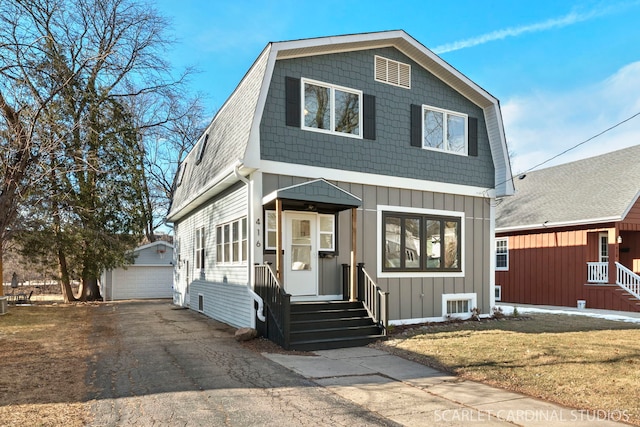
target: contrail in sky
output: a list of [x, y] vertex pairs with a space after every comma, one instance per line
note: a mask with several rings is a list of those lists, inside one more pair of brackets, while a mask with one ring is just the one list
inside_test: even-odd
[[493, 41], [500, 40], [510, 37], [516, 37], [523, 34], [539, 32], [568, 26], [600, 16], [605, 15], [621, 8], [618, 7], [608, 7], [603, 9], [595, 10], [585, 13], [572, 12], [562, 17], [549, 19], [545, 21], [526, 25], [498, 30], [475, 37], [442, 45], [434, 48], [433, 53], [440, 54], [467, 48], [472, 47]]

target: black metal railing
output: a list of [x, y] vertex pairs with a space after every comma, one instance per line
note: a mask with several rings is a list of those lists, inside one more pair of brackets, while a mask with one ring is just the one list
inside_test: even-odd
[[277, 343], [285, 349], [288, 349], [290, 344], [290, 301], [291, 295], [286, 293], [278, 281], [269, 263], [263, 265], [255, 264], [255, 292], [263, 299], [266, 322], [261, 328], [260, 332], [269, 339]]
[[[362, 302], [369, 315], [381, 329], [383, 334], [386, 336], [389, 317], [389, 309], [388, 292], [383, 291], [368, 274], [364, 268], [364, 263], [358, 263], [356, 276], [357, 284], [357, 292], [356, 299]], [[343, 293], [344, 299], [349, 299], [350, 294], [349, 290], [350, 272], [350, 266], [347, 264], [342, 264], [343, 270]]]

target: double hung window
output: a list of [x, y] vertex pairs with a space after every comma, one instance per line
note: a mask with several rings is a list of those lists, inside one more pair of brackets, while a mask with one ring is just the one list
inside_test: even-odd
[[508, 238], [500, 238], [496, 240], [496, 270], [508, 270]]
[[195, 237], [195, 256], [196, 266], [195, 264], [196, 269], [205, 269], [205, 231], [204, 227], [196, 228]]
[[461, 218], [396, 212], [383, 212], [382, 216], [383, 230], [383, 271], [449, 272], [461, 272]]

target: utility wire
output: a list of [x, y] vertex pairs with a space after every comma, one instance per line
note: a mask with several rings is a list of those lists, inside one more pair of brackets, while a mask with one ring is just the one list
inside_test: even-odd
[[[528, 173], [549, 162], [567, 153], [608, 132], [633, 119], [638, 116], [640, 116], [640, 112], [638, 112], [593, 136], [575, 145], [552, 157], [532, 167], [525, 171], [518, 174], [517, 176], [522, 177]], [[501, 182], [495, 186], [496, 187], [510, 181], [514, 181], [513, 175], [511, 178]]]

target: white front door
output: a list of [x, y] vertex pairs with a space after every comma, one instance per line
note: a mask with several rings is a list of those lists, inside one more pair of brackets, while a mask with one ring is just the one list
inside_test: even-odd
[[314, 296], [318, 295], [317, 248], [317, 236], [316, 232], [317, 222], [317, 214], [311, 213], [285, 212], [284, 256], [284, 276], [285, 290], [293, 296]]

